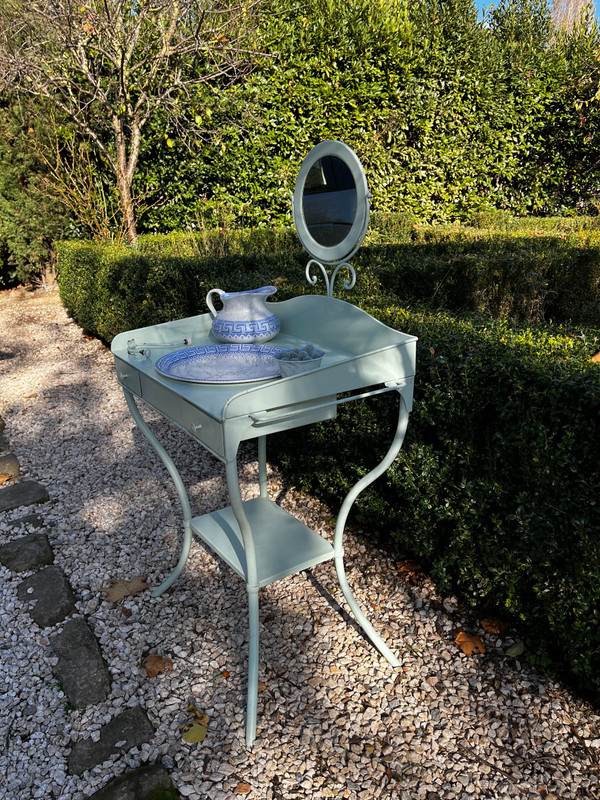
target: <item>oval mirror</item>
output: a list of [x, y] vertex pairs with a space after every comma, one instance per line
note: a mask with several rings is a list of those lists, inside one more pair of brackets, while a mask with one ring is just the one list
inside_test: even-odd
[[339, 141], [325, 141], [314, 147], [302, 162], [296, 182], [293, 200], [293, 213], [296, 230], [301, 243], [312, 257], [323, 263], [334, 264], [349, 259], [358, 249], [364, 238], [368, 224], [369, 212], [369, 195], [365, 173], [357, 156], [351, 148]]

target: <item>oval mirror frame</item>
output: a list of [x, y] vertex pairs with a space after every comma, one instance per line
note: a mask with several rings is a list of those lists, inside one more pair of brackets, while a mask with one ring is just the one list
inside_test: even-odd
[[[292, 203], [293, 218], [299, 240], [308, 253], [317, 260], [327, 264], [333, 264], [348, 260], [359, 248], [367, 231], [369, 216], [369, 194], [365, 173], [360, 161], [352, 149], [340, 141], [328, 140], [318, 144], [307, 154], [300, 167], [296, 182]], [[325, 156], [337, 158], [348, 168], [352, 176], [356, 190], [356, 209], [350, 230], [340, 242], [332, 246], [320, 244], [311, 234], [305, 218], [303, 201], [306, 181], [310, 171]]]

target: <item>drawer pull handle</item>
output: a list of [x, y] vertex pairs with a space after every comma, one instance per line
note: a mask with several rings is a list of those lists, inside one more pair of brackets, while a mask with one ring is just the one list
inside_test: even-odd
[[130, 377], [129, 373], [119, 373], [119, 380], [126, 380]]
[[194, 432], [198, 431], [202, 429], [202, 424], [198, 423], [194, 424], [191, 425], [192, 429]]

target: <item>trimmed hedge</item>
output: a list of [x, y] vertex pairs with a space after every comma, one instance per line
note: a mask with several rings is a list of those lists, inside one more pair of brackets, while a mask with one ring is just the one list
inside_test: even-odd
[[[535, 322], [543, 320], [600, 327], [600, 228], [595, 218], [518, 220], [503, 214], [484, 215], [495, 227], [482, 229], [483, 218], [474, 226], [417, 226], [411, 214], [374, 214], [366, 245], [353, 259], [360, 281], [377, 306], [386, 294], [403, 302], [459, 312], [487, 313], [496, 318]], [[277, 281], [280, 299], [312, 291], [303, 279], [307, 258], [291, 229], [232, 229], [141, 236], [137, 250], [113, 244], [95, 244], [88, 242], [61, 242], [57, 244], [60, 292], [65, 306], [84, 329], [109, 342], [119, 331], [206, 311], [204, 299], [209, 289], [226, 282], [230, 290], [244, 289], [252, 282]]]
[[514, 220], [508, 217], [504, 226], [490, 229], [461, 226], [414, 226], [411, 241], [398, 244], [382, 244], [363, 252], [363, 258], [377, 274], [384, 287], [404, 302], [426, 304], [432, 308], [446, 308], [453, 311], [488, 313], [493, 317], [524, 321], [570, 322], [600, 327], [600, 232], [595, 219], [580, 220]]
[[[315, 293], [303, 277], [308, 257], [300, 247], [293, 231], [285, 230], [232, 231], [230, 240], [223, 231], [215, 231], [211, 234], [178, 234], [141, 236], [137, 250], [123, 245], [67, 241], [57, 243], [59, 292], [65, 308], [84, 330], [108, 343], [118, 332], [209, 311], [204, 300], [208, 291], [217, 286], [234, 292], [270, 282], [278, 287], [277, 301], [303, 294]], [[364, 297], [378, 297], [380, 285], [367, 268], [358, 274], [356, 290]]]
[[278, 273], [280, 290], [285, 288], [285, 272], [298, 276], [300, 252], [283, 251], [280, 257], [256, 249], [254, 238], [248, 245], [251, 252], [230, 253], [230, 246], [220, 241], [217, 234], [207, 243], [200, 236], [171, 234], [167, 236], [153, 235], [140, 238], [140, 248], [134, 249], [117, 245], [74, 242], [61, 242], [57, 244], [59, 289], [63, 305], [83, 329], [108, 343], [121, 331], [208, 312], [205, 299], [208, 290], [224, 284], [230, 292], [265, 283], [262, 275]]
[[[527, 326], [516, 328], [488, 319], [461, 319], [446, 313], [390, 308], [364, 307], [381, 321], [419, 337], [415, 399], [405, 445], [389, 472], [364, 493], [356, 507], [354, 519], [368, 529], [390, 534], [404, 551], [423, 560], [441, 592], [454, 591], [475, 605], [486, 604], [516, 623], [528, 641], [529, 658], [540, 666], [555, 664], [578, 688], [600, 702], [600, 502], [595, 496], [600, 480], [600, 368], [589, 359], [600, 347], [600, 333]], [[343, 494], [386, 452], [397, 409], [394, 400], [388, 396], [363, 403], [360, 410], [341, 405], [337, 420], [275, 438], [275, 454], [294, 483], [337, 507]]]
[[[361, 496], [354, 517], [368, 529], [391, 535], [405, 552], [421, 558], [442, 591], [454, 591], [474, 605], [486, 603], [516, 623], [527, 641], [530, 660], [541, 666], [551, 665], [595, 701], [600, 701], [600, 506], [596, 496], [600, 478], [600, 367], [589, 358], [600, 349], [600, 331], [577, 322], [576, 314], [596, 320], [598, 297], [598, 251], [591, 232], [570, 231], [564, 241], [555, 230], [527, 239], [511, 233], [411, 228], [412, 244], [385, 245], [395, 224], [390, 218], [355, 259], [359, 281], [350, 299], [386, 324], [419, 336], [415, 402], [405, 445], [391, 469]], [[204, 296], [214, 286], [235, 290], [274, 281], [280, 299], [324, 289], [304, 283], [305, 255], [288, 231], [276, 233], [236, 232], [233, 246], [225, 234], [142, 237], [139, 250], [67, 242], [58, 245], [60, 290], [65, 306], [83, 328], [109, 341], [119, 331], [206, 311]], [[283, 464], [291, 480], [337, 507], [352, 484], [379, 460], [387, 447], [397, 407], [388, 395], [360, 404], [341, 405], [337, 419], [272, 438], [270, 455]], [[536, 269], [547, 283], [546, 293], [523, 294], [536, 252]], [[552, 297], [566, 320], [561, 325], [534, 321], [549, 309]], [[487, 311], [461, 316], [433, 307], [441, 299], [449, 305]], [[493, 288], [502, 302], [489, 303]], [[502, 315], [531, 318], [518, 323]]]

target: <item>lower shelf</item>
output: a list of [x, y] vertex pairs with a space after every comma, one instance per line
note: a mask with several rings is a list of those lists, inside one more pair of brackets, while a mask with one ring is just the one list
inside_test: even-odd
[[[252, 531], [255, 548], [259, 586], [265, 586], [277, 580], [333, 558], [333, 545], [267, 498], [260, 497], [244, 502], [244, 510]], [[245, 555], [241, 533], [232, 508], [228, 507], [193, 519], [191, 525], [194, 534], [227, 563], [242, 578], [247, 579]]]

